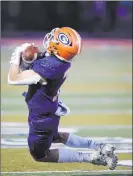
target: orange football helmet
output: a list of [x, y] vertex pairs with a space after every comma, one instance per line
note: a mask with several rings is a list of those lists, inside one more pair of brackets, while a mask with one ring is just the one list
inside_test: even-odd
[[72, 60], [73, 57], [79, 54], [80, 54], [82, 45], [81, 38], [79, 34], [74, 29], [67, 27], [63, 27], [61, 28], [56, 28], [54, 29], [44, 37], [43, 44], [46, 50], [49, 54], [52, 54], [58, 57], [59, 59], [64, 60], [68, 62]]

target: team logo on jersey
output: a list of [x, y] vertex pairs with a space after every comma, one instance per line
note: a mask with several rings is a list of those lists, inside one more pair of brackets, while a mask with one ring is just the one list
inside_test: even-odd
[[66, 45], [69, 45], [70, 43], [70, 41], [67, 35], [63, 33], [59, 33], [58, 37], [60, 42]]

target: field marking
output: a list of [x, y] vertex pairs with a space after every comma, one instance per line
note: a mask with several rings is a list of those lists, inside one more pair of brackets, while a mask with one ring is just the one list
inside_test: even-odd
[[91, 171], [87, 170], [89, 171], [85, 170], [74, 170], [72, 171], [37, 171], [31, 172], [33, 171], [29, 172], [0, 172], [3, 174], [34, 174], [49, 173], [81, 173], [79, 172], [84, 173], [88, 173], [88, 175], [95, 174], [104, 174], [102, 173], [107, 174], [110, 173], [108, 174], [114, 173], [118, 174], [123, 173], [121, 174], [128, 173], [128, 174], [132, 173], [132, 170], [105, 170], [95, 171]]
[[[78, 129], [76, 130], [81, 129], [79, 130], [84, 129], [89, 129], [87, 128], [92, 129], [103, 129], [103, 128], [107, 130], [109, 129], [109, 130], [113, 129], [111, 130], [118, 129], [124, 129], [122, 128], [127, 129], [132, 129], [132, 125], [114, 125], [116, 126], [112, 125], [92, 125], [90, 126], [69, 126], [69, 129]], [[27, 127], [28, 129], [28, 122], [3, 122], [5, 121], [1, 122], [1, 127], [5, 128], [6, 127], [15, 127], [13, 128], [18, 127]], [[64, 127], [66, 126], [62, 127], [62, 128], [66, 128]]]
[[120, 160], [120, 162], [119, 160], [117, 165], [120, 166], [125, 166], [132, 167], [132, 160]]
[[[28, 148], [27, 139], [23, 139], [22, 137], [22, 139], [14, 138], [15, 139], [9, 138], [4, 138], [6, 139], [1, 139], [1, 148], [6, 148], [4, 149], [9, 148], [7, 149], [11, 148], [9, 149], [14, 148]], [[132, 146], [131, 144], [133, 143], [128, 144], [130, 143], [127, 143], [123, 144], [125, 143], [120, 144], [122, 143], [117, 143], [113, 142], [113, 143], [110, 141], [105, 141], [106, 143], [110, 143], [116, 146], [117, 147], [117, 151], [116, 149], [115, 153], [120, 154], [122, 153], [127, 154], [132, 154]], [[86, 148], [80, 148], [74, 147], [74, 148], [67, 146], [63, 145], [65, 144], [57, 143], [59, 144], [52, 144], [50, 148], [51, 149], [63, 148], [75, 151], [78, 151], [84, 153], [91, 153], [95, 150], [92, 149]]]
[[[1, 125], [2, 126], [1, 133], [3, 135], [1, 139], [2, 148], [26, 148], [28, 147], [27, 140], [27, 136], [29, 131], [28, 124], [28, 123], [17, 123], [2, 122]], [[92, 140], [99, 141], [104, 141], [107, 143], [111, 143], [117, 146], [117, 150], [116, 153], [132, 153], [132, 149], [131, 144], [132, 144], [132, 140], [131, 138], [115, 137], [91, 137], [85, 137], [87, 138], [91, 138]], [[59, 128], [59, 131], [63, 132], [66, 131], [73, 132], [75, 133], [85, 128], [80, 126], [78, 127], [79, 126], [75, 127], [71, 127], [67, 128], [65, 127]], [[69, 149], [70, 147], [64, 145], [59, 143], [60, 144], [52, 144], [51, 148], [53, 149], [56, 148], [60, 148], [64, 147]], [[94, 150], [83, 149], [79, 148], [74, 148], [74, 150], [78, 150], [82, 152], [90, 153]], [[5, 135], [11, 135], [9, 136], [3, 136]], [[17, 138], [14, 136], [15, 134], [17, 137]], [[121, 144], [121, 148], [120, 146]], [[131, 126], [130, 127], [131, 129]]]
[[[91, 129], [95, 128], [98, 129], [96, 128], [100, 129], [99, 128], [103, 129], [103, 127], [106, 129], [110, 128], [111, 129], [126, 128], [132, 129], [132, 125], [115, 125], [117, 126], [111, 125], [94, 125], [92, 126], [71, 126], [68, 128], [82, 129], [87, 128], [91, 128]], [[28, 127], [28, 122], [3, 122], [5, 121], [1, 122], [1, 127], [4, 127], [2, 128], [7, 127]], [[64, 126], [63, 128], [65, 128]]]
[[[89, 150], [91, 149], [86, 150], [88, 149], [84, 150], [85, 149], [81, 150], [81, 148], [74, 148], [64, 147], [58, 146], [60, 147], [56, 146], [53, 146], [49, 149], [53, 149], [62, 148], [67, 149], [80, 152], [84, 153], [88, 153], [89, 154], [93, 152], [95, 151], [93, 150]], [[12, 146], [14, 145], [10, 146], [12, 145], [8, 146], [2, 144], [1, 147], [1, 149], [21, 149], [28, 148], [28, 146], [27, 145], [23, 146], [19, 145], [21, 146], [14, 146], [16, 145]], [[119, 150], [116, 150], [115, 153], [118, 154], [132, 154], [133, 150], [132, 152], [132, 149], [126, 149], [122, 150], [123, 149]]]
[[[118, 144], [132, 144], [132, 138], [128, 138], [116, 137], [112, 138], [114, 137], [93, 137], [89, 136], [91, 137], [86, 137], [84, 138], [94, 140], [98, 142], [99, 142], [103, 141], [107, 143]], [[12, 137], [1, 137], [1, 142], [5, 143], [6, 145], [6, 142], [16, 142], [14, 143], [20, 142], [21, 144], [21, 141], [24, 145], [27, 141], [28, 132], [26, 136], [25, 133], [22, 134], [18, 132], [18, 135], [16, 136], [24, 136], [25, 134], [25, 137], [21, 138], [15, 138], [14, 136]], [[55, 146], [58, 144], [54, 144]]]
[[[72, 109], [71, 114], [73, 115], [77, 114], [77, 110], [78, 112], [78, 114], [86, 115], [86, 114], [91, 115], [97, 115], [101, 114], [108, 115], [122, 115], [120, 114], [128, 115], [132, 115], [132, 109], [127, 109], [123, 110], [125, 109], [117, 110], [115, 110], [111, 109], [113, 110], [108, 109], [104, 110], [104, 109], [99, 110], [91, 109], [93, 110], [89, 109], [79, 109], [79, 111], [78, 111], [78, 107], [75, 111], [72, 107], [73, 111]], [[17, 115], [22, 114], [25, 116], [29, 115], [28, 114], [28, 111], [27, 110], [23, 111], [25, 110], [2, 110], [1, 113], [2, 116], [11, 115], [15, 115], [19, 116]]]
[[[118, 97], [120, 98], [112, 97], [113, 98], [109, 97], [110, 98], [106, 97], [101, 98], [101, 97], [96, 98], [80, 97], [75, 98], [77, 97], [72, 98], [74, 97], [65, 97], [61, 99], [63, 99], [63, 101], [67, 102], [71, 105], [76, 104], [76, 105], [80, 105], [81, 107], [81, 103], [83, 105], [95, 105], [100, 103], [100, 104], [102, 103], [103, 105], [106, 104], [104, 105], [109, 104], [117, 104], [132, 103], [132, 98], [130, 97]], [[13, 102], [12, 99], [8, 98], [3, 98], [1, 99], [3, 104], [8, 105], [22, 105], [26, 103], [22, 100], [24, 99], [20, 99], [20, 97], [16, 98], [13, 98]]]

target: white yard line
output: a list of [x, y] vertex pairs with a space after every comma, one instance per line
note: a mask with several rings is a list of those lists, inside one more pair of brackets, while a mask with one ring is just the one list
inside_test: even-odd
[[118, 161], [118, 164], [116, 165], [121, 166], [131, 166], [132, 168], [132, 160], [122, 160]]
[[[4, 148], [27, 148], [28, 146], [27, 141], [27, 137], [29, 132], [28, 123], [24, 123], [6, 122], [2, 122], [1, 125], [1, 134], [3, 135], [1, 139], [1, 147]], [[132, 148], [131, 143], [132, 145], [132, 140], [131, 138], [117, 137], [94, 137], [88, 136], [90, 137], [85, 137], [99, 142], [101, 142], [102, 141], [116, 145], [117, 149], [116, 153], [132, 153]], [[61, 132], [65, 132], [74, 133], [78, 132], [83, 129], [89, 129], [89, 125], [88, 127], [78, 126], [74, 126], [76, 127], [60, 127], [59, 130]], [[51, 148], [60, 148], [64, 147], [69, 149], [69, 147], [65, 146], [64, 145], [59, 143], [60, 144], [52, 144]], [[84, 152], [92, 152], [92, 150], [78, 148], [74, 148], [74, 150], [76, 150]], [[133, 127], [131, 126], [126, 126], [122, 126], [124, 128], [125, 127], [128, 129]], [[112, 129], [110, 128], [114, 126], [110, 126], [111, 127], [106, 129]], [[17, 135], [17, 137], [21, 136], [21, 138], [16, 138]], [[118, 126], [118, 127], [120, 127], [115, 129], [119, 129], [121, 126]], [[105, 127], [103, 128], [107, 127], [109, 126], [103, 126]], [[10, 135], [11, 136], [6, 136], [6, 135]], [[98, 130], [98, 126], [94, 126], [97, 127]], [[112, 131], [114, 129], [113, 127]], [[71, 147], [70, 149], [72, 149]], [[101, 129], [101, 126], [100, 127]]]
[[[107, 110], [103, 109], [84, 109], [79, 108], [75, 109], [72, 109], [71, 114], [71, 115], [78, 114], [85, 115], [83, 114], [87, 115], [85, 114], [92, 115], [97, 115], [102, 114], [107, 115], [105, 114], [110, 115], [132, 115], [132, 109], [116, 109], [118, 110], [114, 109], [115, 110], [111, 109], [105, 109]], [[1, 114], [1, 116], [9, 115], [13, 115], [17, 116], [15, 115], [19, 116], [20, 114], [27, 117], [28, 115], [28, 110], [5, 110], [3, 111], [2, 109]]]
[[[118, 97], [120, 98], [112, 97], [100, 97], [96, 98], [98, 97], [92, 98], [93, 97], [87, 98], [89, 97], [84, 97], [80, 96], [82, 97], [73, 97], [75, 98], [67, 97], [69, 98], [65, 97], [61, 99], [65, 100], [63, 101], [70, 104], [68, 105], [80, 105], [80, 107], [82, 103], [82, 107], [84, 105], [96, 105], [100, 103], [100, 105], [103, 104], [103, 105], [110, 104], [115, 104], [120, 103], [118, 104], [132, 103], [132, 98], [130, 97]], [[26, 103], [22, 100], [24, 99], [20, 99], [20, 97], [18, 98], [13, 98], [13, 102], [12, 99], [6, 98], [2, 98], [1, 100], [3, 104], [8, 105], [22, 105]]]
[[[78, 129], [82, 130], [80, 129], [103, 129], [103, 128], [108, 130], [109, 128], [110, 130], [113, 129], [111, 130], [118, 129], [124, 129], [122, 128], [127, 129], [132, 129], [132, 125], [114, 125], [116, 126], [112, 125], [93, 125], [89, 126], [70, 126], [69, 128]], [[1, 127], [5, 128], [6, 127], [15, 127], [13, 128], [18, 127], [28, 127], [28, 123], [24, 122], [1, 122]], [[66, 128], [64, 127], [66, 126], [62, 127], [62, 128]]]
[[[23, 138], [20, 139], [18, 138], [2, 138], [1, 141], [1, 148], [28, 148], [28, 145], [26, 137], [25, 139]], [[133, 143], [119, 143], [121, 142], [117, 143], [112, 141], [105, 141], [104, 139], [104, 142], [114, 144], [117, 148], [118, 149], [114, 152], [119, 153], [132, 153], [132, 148], [131, 144]], [[66, 146], [60, 143], [56, 144], [52, 144], [51, 146], [51, 149], [63, 148], [67, 149], [74, 150], [81, 152], [87, 153], [91, 153], [95, 150], [91, 149], [83, 148], [74, 148]]]
[[[100, 142], [103, 141], [107, 143], [118, 144], [132, 144], [132, 139], [130, 138], [114, 137], [94, 137], [88, 136], [90, 137], [86, 137], [86, 138]], [[18, 134], [18, 136], [24, 135], [23, 136], [25, 137], [21, 138], [16, 138], [13, 136], [7, 137], [9, 138], [5, 137], [1, 137], [1, 141], [4, 143], [8, 142], [9, 141], [11, 143], [15, 143], [13, 142], [20, 143], [18, 142], [23, 143], [23, 142], [25, 143], [27, 139], [26, 138], [28, 134], [29, 133], [26, 133], [22, 132], [24, 133], [18, 132], [13, 135]], [[63, 132], [61, 131], [65, 132], [64, 131], [66, 132], [66, 130], [62, 130], [64, 129], [58, 131]], [[70, 131], [72, 131], [71, 128]], [[9, 132], [8, 136], [10, 134]], [[69, 132], [68, 130], [67, 132]]]
[[[8, 135], [27, 135], [29, 132], [29, 128], [28, 127], [16, 126], [14, 127], [1, 127], [1, 134]], [[65, 127], [67, 128], [59, 128], [59, 132], [63, 132], [76, 133], [79, 131], [77, 128], [69, 128]]]
[[131, 174], [132, 172], [132, 170], [105, 170], [95, 171], [91, 171], [87, 170], [89, 171], [85, 170], [74, 170], [72, 171], [37, 171], [31, 172], [33, 171], [29, 172], [0, 172], [3, 174], [36, 174], [51, 173], [87, 173], [89, 175], [98, 174], [100, 175], [104, 173], [105, 174], [109, 174], [113, 173], [118, 174]]

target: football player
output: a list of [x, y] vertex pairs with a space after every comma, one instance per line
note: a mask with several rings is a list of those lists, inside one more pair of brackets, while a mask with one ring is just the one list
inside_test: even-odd
[[[115, 169], [117, 162], [117, 157], [114, 152], [114, 147], [111, 145], [103, 143], [99, 143], [90, 139], [78, 136], [73, 134], [65, 133], [58, 132], [60, 117], [69, 113], [69, 108], [59, 100], [59, 90], [66, 79], [68, 71], [71, 66], [72, 61], [81, 51], [81, 44], [82, 46], [81, 38], [77, 31], [71, 28], [67, 27], [63, 27], [61, 28], [56, 28], [54, 29], [44, 37], [43, 44], [46, 51], [39, 56], [35, 53], [31, 61], [27, 61], [25, 57], [22, 55], [29, 46], [33, 46], [33, 44], [26, 43], [16, 48], [14, 53], [12, 55], [10, 63], [11, 64], [8, 75], [8, 83], [14, 85], [29, 85], [28, 92], [24, 94], [25, 96], [25, 100], [27, 104], [29, 112], [28, 122], [29, 126], [29, 131], [28, 142], [29, 150], [31, 154], [36, 161], [43, 162], [56, 162], [60, 163], [65, 162], [84, 162], [107, 166], [111, 169]], [[55, 149], [50, 149], [52, 143], [62, 143], [70, 147], [81, 148], [87, 148], [96, 149], [91, 154], [80, 152], [73, 150], [61, 148]], [[28, 67], [22, 68], [23, 63], [28, 64]]]

